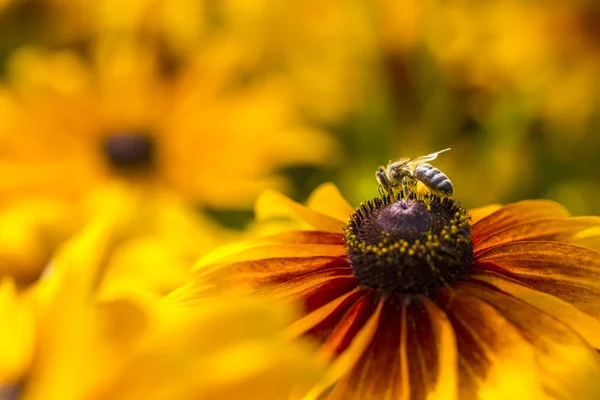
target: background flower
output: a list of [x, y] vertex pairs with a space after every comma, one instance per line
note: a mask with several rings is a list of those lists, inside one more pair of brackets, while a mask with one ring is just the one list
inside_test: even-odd
[[[131, 36], [161, 53], [169, 69], [201, 50], [215, 38], [224, 39], [238, 54], [244, 68], [237, 81], [274, 81], [285, 94], [285, 100], [300, 120], [319, 125], [338, 135], [352, 168], [339, 164], [333, 177], [354, 204], [374, 194], [372, 170], [390, 159], [425, 154], [440, 148], [453, 147], [437, 165], [448, 173], [471, 206], [495, 201], [506, 202], [525, 197], [549, 197], [560, 201], [576, 214], [599, 213], [593, 200], [598, 194], [595, 158], [598, 149], [596, 111], [597, 29], [593, 16], [597, 7], [590, 1], [531, 3], [500, 0], [487, 4], [469, 1], [457, 3], [376, 1], [367, 5], [362, 2], [329, 2], [326, 7], [309, 2], [292, 1], [280, 4], [255, 0], [242, 3], [225, 1], [205, 2], [148, 0], [131, 2], [125, 7], [111, 0], [97, 2], [30, 0], [7, 6], [2, 26], [9, 32], [28, 33], [3, 35], [6, 56], [22, 44], [80, 49], [100, 32], [118, 43]], [[332, 177], [332, 169], [300, 168], [290, 172], [297, 185], [296, 199], [304, 199], [315, 185]], [[243, 222], [246, 215], [229, 214], [226, 218]], [[492, 175], [495, 183], [479, 190]]]
[[[42, 269], [52, 250], [85, 220], [86, 211], [80, 207], [97, 188], [116, 180], [127, 181], [149, 206], [143, 211], [149, 220], [168, 221], [169, 229], [183, 229], [177, 236], [189, 235], [190, 228], [172, 220], [187, 214], [196, 233], [204, 232], [193, 249], [172, 257], [185, 260], [235, 236], [206, 213], [194, 217], [194, 211], [227, 210], [232, 216], [249, 207], [256, 195], [265, 187], [278, 187], [293, 192], [293, 187], [280, 170], [293, 165], [333, 165], [337, 159], [336, 144], [325, 130], [301, 118], [286, 84], [276, 76], [254, 74], [254, 55], [241, 38], [207, 27], [206, 14], [198, 15], [189, 28], [193, 46], [179, 43], [183, 38], [166, 28], [176, 24], [191, 2], [134, 2], [127, 8], [105, 1], [92, 4], [88, 2], [26, 2], [9, 7], [4, 16], [9, 21], [32, 18], [31, 10], [40, 10], [41, 33], [58, 25], [65, 31], [49, 37], [36, 37], [25, 45], [11, 49], [3, 61], [5, 82], [0, 90], [0, 203], [11, 216], [1, 223], [10, 228], [10, 241], [0, 243], [0, 257], [8, 260], [18, 281], [30, 279]], [[157, 249], [161, 243], [141, 244], [135, 246]], [[48, 210], [57, 205], [62, 206], [52, 219]], [[163, 19], [165, 10], [177, 20]], [[27, 208], [40, 207], [25, 216]]]

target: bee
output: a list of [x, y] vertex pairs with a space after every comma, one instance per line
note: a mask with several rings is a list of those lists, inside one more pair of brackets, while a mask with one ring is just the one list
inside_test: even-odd
[[447, 148], [424, 156], [413, 159], [401, 159], [397, 161], [391, 162], [385, 167], [380, 165], [376, 172], [376, 178], [379, 184], [378, 191], [382, 196], [386, 192], [391, 193], [396, 188], [401, 187], [406, 192], [411, 188], [416, 189], [417, 182], [420, 182], [428, 188], [432, 193], [444, 196], [449, 196], [453, 194], [453, 186], [449, 178], [442, 171], [425, 162], [434, 160], [441, 153], [451, 149]]

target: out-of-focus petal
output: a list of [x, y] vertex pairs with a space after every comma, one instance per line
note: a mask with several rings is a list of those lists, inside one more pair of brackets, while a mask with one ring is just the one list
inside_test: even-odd
[[37, 278], [49, 260], [51, 253], [55, 246], [75, 231], [80, 222], [80, 216], [72, 211], [73, 205], [66, 202], [39, 198], [41, 199], [12, 202], [5, 205], [0, 212], [0, 275], [9, 275], [15, 277], [18, 283], [27, 283]]
[[472, 225], [472, 235], [474, 243], [476, 244], [488, 236], [501, 230], [517, 224], [545, 218], [562, 218], [570, 216], [568, 212], [561, 204], [546, 200], [526, 200], [507, 205], [484, 217]]
[[262, 193], [256, 201], [255, 207], [256, 219], [261, 220], [272, 218], [290, 218], [299, 219], [305, 222], [315, 229], [332, 232], [341, 232], [345, 224], [345, 220], [340, 220], [304, 206], [292, 200], [278, 192], [269, 190]]
[[477, 253], [498, 245], [511, 242], [530, 240], [557, 241], [570, 242], [579, 235], [581, 231], [594, 227], [600, 227], [600, 217], [575, 217], [571, 218], [551, 219], [536, 220], [532, 222], [526, 222], [513, 225], [488, 236], [475, 244], [474, 251]]
[[164, 242], [151, 237], [133, 239], [118, 246], [112, 254], [98, 291], [99, 298], [113, 291], [121, 292], [128, 290], [145, 290], [159, 294], [167, 293], [185, 284], [191, 276], [190, 265], [181, 254]]
[[532, 241], [509, 243], [497, 246], [483, 252], [477, 256], [477, 265], [483, 269], [501, 273], [513, 277], [537, 290], [553, 295], [574, 305], [580, 309], [600, 320], [600, 265], [600, 252], [583, 247], [559, 242]]
[[96, 399], [111, 398], [124, 399], [141, 397], [151, 399], [175, 398], [184, 399], [236, 399], [243, 394], [251, 399], [271, 399], [286, 398], [297, 389], [298, 398], [318, 378], [319, 364], [310, 356], [312, 348], [308, 344], [300, 342], [291, 343], [277, 338], [278, 334], [293, 317], [293, 309], [254, 297], [244, 298], [221, 298], [217, 301], [207, 298], [177, 306], [171, 303], [164, 306], [164, 319], [157, 334], [144, 343], [131, 360], [119, 368], [114, 381], [97, 392]]
[[14, 282], [11, 278], [4, 278], [0, 283], [0, 320], [2, 321], [0, 325], [0, 386], [16, 384], [25, 376], [26, 372], [30, 365], [34, 352], [35, 326], [33, 310], [18, 296]]
[[551, 295], [530, 288], [524, 285], [521, 285], [494, 273], [486, 272], [484, 273], [474, 273], [470, 275], [470, 278], [487, 283], [502, 291], [518, 298], [524, 301], [546, 313], [555, 317], [566, 324], [585, 339], [588, 343], [600, 350], [600, 321], [597, 320], [584, 313], [572, 305]]
[[307, 206], [312, 209], [321, 213], [337, 219], [341, 221], [347, 221], [354, 210], [343, 197], [336, 186], [332, 183], [324, 183], [314, 190], [307, 201]]
[[570, 242], [574, 244], [583, 246], [591, 248], [596, 250], [600, 250], [600, 228], [591, 228], [578, 233], [571, 238]]

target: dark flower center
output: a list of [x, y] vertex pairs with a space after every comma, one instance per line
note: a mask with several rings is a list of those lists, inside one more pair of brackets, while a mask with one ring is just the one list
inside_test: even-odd
[[153, 167], [155, 160], [155, 148], [154, 143], [148, 135], [137, 133], [120, 133], [112, 135], [105, 140], [104, 145], [104, 150], [112, 166], [118, 169], [128, 170], [131, 169], [143, 169]]
[[473, 259], [473, 248], [470, 233], [469, 217], [465, 209], [452, 198], [444, 198], [431, 194], [421, 196], [414, 193], [406, 194], [402, 193], [374, 199], [363, 204], [352, 215], [351, 220], [344, 232], [344, 238], [348, 251], [348, 258], [356, 276], [364, 287], [379, 289], [387, 293], [412, 294], [426, 294], [432, 289], [449, 285], [465, 277]]

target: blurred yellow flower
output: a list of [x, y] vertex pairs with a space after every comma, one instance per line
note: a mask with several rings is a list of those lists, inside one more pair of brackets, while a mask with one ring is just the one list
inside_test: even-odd
[[215, 297], [216, 293], [208, 287], [198, 301], [179, 304], [157, 297], [141, 288], [131, 288], [100, 297], [99, 286], [107, 278], [107, 257], [128, 225], [129, 203], [120, 201], [105, 201], [105, 207], [92, 218], [81, 231], [62, 247], [43, 277], [25, 292], [17, 294], [9, 279], [0, 284], [0, 315], [3, 321], [9, 321], [0, 332], [2, 343], [0, 347], [0, 385], [3, 391], [20, 391], [22, 399], [126, 399], [137, 398], [160, 399], [170, 398], [187, 399], [241, 398], [276, 399], [301, 396], [319, 377], [320, 366], [312, 357], [309, 343], [285, 341], [278, 333], [293, 318], [294, 312], [288, 307], [258, 298]]
[[280, 79], [284, 82], [293, 102], [313, 118], [336, 124], [351, 111], [355, 110], [363, 99], [365, 80], [372, 72], [370, 68], [375, 48], [370, 6], [365, 2], [335, 0], [324, 3], [313, 0], [280, 2], [256, 0], [242, 2], [227, 0], [135, 0], [125, 3], [115, 0], [100, 0], [92, 2], [81, 0], [43, 0], [55, 10], [49, 13], [49, 18], [59, 18], [65, 22], [61, 36], [71, 40], [97, 34], [140, 35], [160, 43], [166, 51], [176, 58], [185, 57], [203, 47], [212, 36], [225, 36], [241, 47], [249, 50], [246, 62], [252, 66], [250, 74]]
[[[174, 261], [188, 260], [232, 236], [206, 216], [194, 216], [190, 206], [228, 209], [249, 207], [257, 194], [266, 187], [291, 188], [278, 170], [293, 165], [333, 164], [337, 158], [335, 142], [326, 133], [303, 122], [282, 79], [265, 76], [248, 79], [248, 69], [253, 61], [253, 49], [220, 33], [209, 34], [198, 25], [196, 47], [177, 54], [165, 50], [158, 39], [142, 35], [184, 15], [196, 15], [185, 8], [175, 9], [164, 15], [156, 9], [158, 2], [133, 2], [127, 6], [108, 1], [96, 4], [69, 2], [56, 6], [58, 10], [78, 10], [94, 39], [83, 44], [83, 49], [50, 50], [39, 47], [25, 47], [14, 52], [8, 60], [6, 82], [0, 89], [0, 225], [6, 228], [0, 235], [0, 260], [8, 260], [0, 273], [15, 275], [18, 281], [33, 279], [47, 261], [51, 251], [85, 220], [86, 212], [79, 206], [95, 188], [113, 180], [124, 180], [136, 188], [146, 218], [160, 225], [161, 233], [170, 232], [171, 239], [142, 237], [127, 245], [117, 257], [120, 263], [133, 264], [128, 260], [134, 254]], [[166, 281], [157, 275], [155, 283]], [[52, 22], [61, 26], [61, 19]]]
[[10, 87], [5, 89], [0, 100], [3, 122], [0, 137], [3, 148], [0, 164], [0, 195], [9, 196], [24, 192], [45, 193], [60, 193], [77, 196], [110, 177], [119, 177], [151, 185], [171, 188], [201, 204], [227, 208], [247, 205], [262, 187], [284, 184], [273, 173], [276, 168], [294, 164], [328, 162], [333, 160], [333, 143], [324, 133], [301, 125], [286, 99], [284, 89], [269, 81], [258, 82], [241, 87], [235, 87], [236, 68], [244, 51], [223, 42], [207, 48], [175, 79], [166, 79], [161, 75], [155, 50], [139, 44], [116, 46], [97, 47], [92, 65], [70, 51], [51, 53], [33, 49], [21, 49], [10, 59]]
[[344, 121], [351, 112], [355, 112], [365, 105], [365, 92], [376, 67], [374, 57], [377, 53], [372, 14], [372, 6], [369, 2], [336, 0], [324, 2], [313, 0], [277, 2], [265, 0], [256, 0], [243, 3], [233, 0], [218, 1], [223, 23], [235, 37], [249, 40], [262, 56], [259, 68], [267, 73], [278, 75], [290, 85], [294, 99], [300, 107], [312, 117], [328, 124], [338, 124]]

